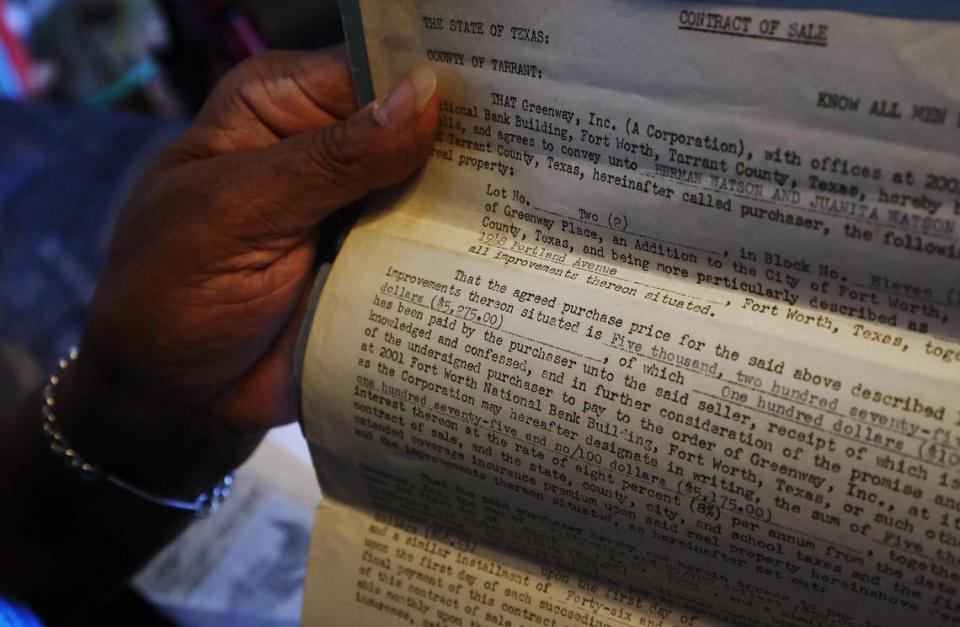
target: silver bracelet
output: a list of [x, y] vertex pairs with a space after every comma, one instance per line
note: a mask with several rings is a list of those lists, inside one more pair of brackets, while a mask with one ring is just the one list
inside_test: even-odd
[[87, 461], [72, 445], [64, 435], [54, 410], [56, 403], [56, 394], [64, 373], [78, 357], [78, 348], [72, 347], [67, 356], [59, 360], [56, 373], [52, 374], [43, 390], [43, 402], [41, 410], [44, 431], [51, 451], [85, 480], [104, 480], [125, 491], [149, 502], [166, 507], [194, 512], [196, 517], [205, 518], [218, 509], [230, 495], [234, 481], [234, 473], [229, 473], [209, 492], [200, 494], [192, 501], [185, 501], [158, 496], [131, 484]]

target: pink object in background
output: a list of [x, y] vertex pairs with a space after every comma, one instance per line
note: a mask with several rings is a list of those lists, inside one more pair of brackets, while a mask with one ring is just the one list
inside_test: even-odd
[[26, 49], [18, 37], [11, 29], [7, 19], [7, 8], [4, 0], [0, 0], [0, 97], [22, 99], [28, 96], [30, 92], [29, 84], [30, 59]]

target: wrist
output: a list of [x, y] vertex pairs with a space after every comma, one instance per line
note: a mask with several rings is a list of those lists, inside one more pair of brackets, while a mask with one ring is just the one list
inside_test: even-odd
[[80, 354], [78, 359], [63, 374], [56, 398], [56, 415], [65, 436], [84, 458], [101, 469], [140, 489], [165, 497], [188, 501], [209, 490], [250, 456], [264, 433], [239, 433], [228, 428], [199, 409], [160, 402], [133, 387], [93, 349]]

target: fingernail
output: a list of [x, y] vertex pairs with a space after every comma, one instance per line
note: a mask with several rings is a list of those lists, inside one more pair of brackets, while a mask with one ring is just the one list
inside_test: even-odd
[[402, 131], [409, 127], [425, 110], [436, 89], [437, 80], [436, 75], [432, 67], [428, 65], [422, 65], [410, 71], [402, 78], [397, 83], [383, 100], [374, 104], [373, 115], [384, 128], [397, 132]]

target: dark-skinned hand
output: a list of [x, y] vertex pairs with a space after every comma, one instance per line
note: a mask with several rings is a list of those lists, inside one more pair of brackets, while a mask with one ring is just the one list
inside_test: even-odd
[[107, 264], [92, 304], [77, 367], [64, 382], [66, 433], [88, 458], [130, 481], [181, 495], [212, 486], [221, 475], [246, 457], [267, 429], [295, 419], [292, 365], [293, 352], [312, 280], [318, 228], [325, 217], [370, 192], [397, 183], [415, 171], [429, 155], [437, 119], [436, 78], [428, 66], [408, 73], [385, 98], [357, 111], [347, 65], [336, 51], [269, 53], [242, 64], [221, 81], [187, 132], [160, 156], [138, 184], [119, 222]]

